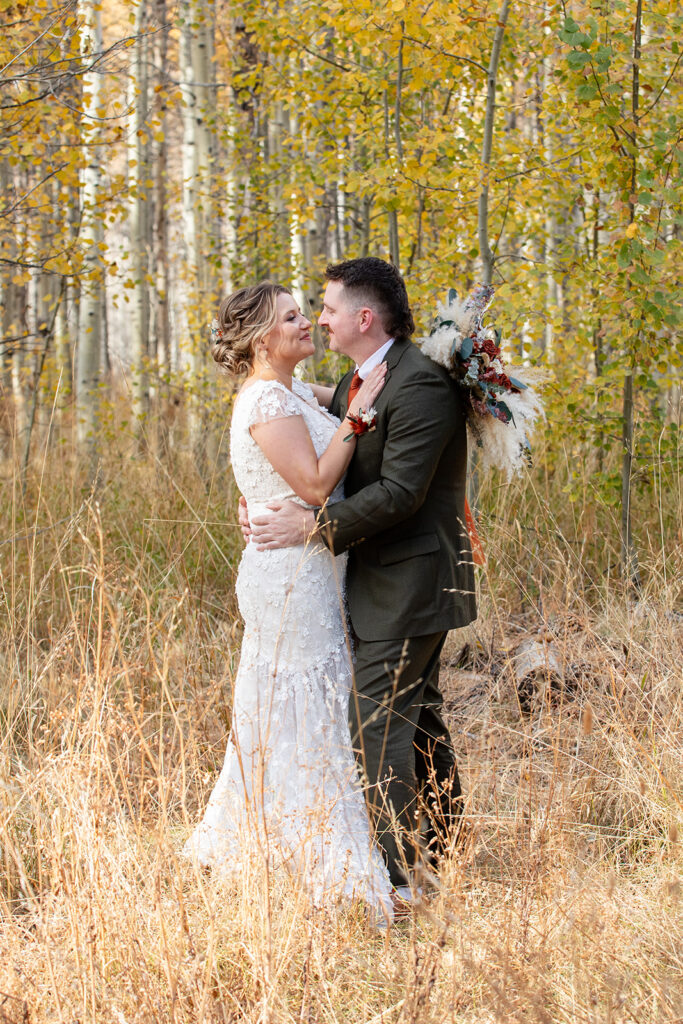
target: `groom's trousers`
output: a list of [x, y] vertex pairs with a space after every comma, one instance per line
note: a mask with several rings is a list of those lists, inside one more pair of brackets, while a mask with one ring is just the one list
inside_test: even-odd
[[[355, 685], [350, 698], [349, 717], [353, 747], [366, 788], [366, 796], [376, 838], [383, 851], [392, 883], [401, 886], [411, 881], [411, 872], [425, 842], [432, 848], [444, 848], [457, 832], [462, 808], [461, 790], [452, 742], [442, 714], [443, 698], [439, 688], [439, 658], [447, 633], [440, 633], [403, 640], [356, 641], [354, 670]], [[420, 820], [425, 815], [426, 827], [420, 840]]]

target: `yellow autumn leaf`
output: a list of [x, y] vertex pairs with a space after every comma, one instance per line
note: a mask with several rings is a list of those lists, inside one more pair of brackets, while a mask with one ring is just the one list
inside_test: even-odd
[[638, 226], [636, 222], [632, 222], [627, 228], [625, 234], [627, 238], [633, 238], [637, 234], [638, 230]]

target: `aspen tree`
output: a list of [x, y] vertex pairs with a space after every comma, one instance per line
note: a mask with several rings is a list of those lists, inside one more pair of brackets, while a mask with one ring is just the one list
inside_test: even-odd
[[[60, 293], [62, 297], [58, 306], [54, 334], [55, 362], [63, 406], [72, 394], [74, 383], [74, 366], [78, 333], [79, 297], [78, 283], [73, 276], [63, 272], [70, 269], [68, 260], [64, 260], [61, 267], [63, 274]], [[80, 229], [81, 205], [79, 174], [73, 165], [57, 175], [52, 200], [58, 218], [62, 245], [70, 253], [76, 245]], [[80, 126], [76, 122], [77, 113], [82, 107], [82, 81], [77, 75], [62, 84], [62, 95], [65, 103], [71, 108], [72, 118], [61, 126], [62, 140], [66, 146], [77, 152], [81, 142]], [[78, 17], [69, 16], [62, 27], [59, 54], [62, 61], [69, 62], [79, 54]]]
[[180, 7], [181, 22], [180, 31], [180, 48], [182, 115], [182, 208], [183, 235], [185, 244], [187, 273], [185, 305], [189, 337], [185, 338], [179, 350], [183, 366], [192, 371], [198, 368], [196, 347], [192, 337], [190, 303], [196, 299], [199, 288], [199, 271], [200, 255], [198, 249], [198, 236], [201, 226], [198, 222], [198, 184], [196, 175], [197, 161], [196, 155], [197, 115], [197, 91], [194, 75], [192, 41], [193, 28], [191, 0], [182, 0]]
[[183, 220], [190, 294], [187, 306], [188, 328], [188, 345], [184, 363], [195, 373], [199, 373], [205, 363], [199, 349], [205, 333], [212, 302], [216, 300], [217, 280], [216, 266], [220, 247], [220, 231], [215, 197], [213, 193], [216, 153], [215, 99], [216, 95], [214, 45], [215, 5], [209, 0], [183, 0], [181, 7], [181, 43], [183, 122], [182, 164], [183, 172]]
[[[302, 213], [303, 199], [297, 188], [296, 175], [294, 168], [290, 172], [293, 178], [290, 186], [289, 241], [291, 268], [291, 286], [292, 294], [303, 313], [307, 316], [309, 311], [306, 293], [305, 282], [308, 269], [307, 250], [307, 228], [304, 214]], [[295, 114], [290, 114], [289, 119], [289, 129], [292, 137], [297, 138], [301, 130]], [[282, 218], [286, 217], [286, 209], [280, 193], [279, 204]], [[278, 136], [280, 136], [282, 128], [282, 112], [280, 111], [277, 121], [278, 125]], [[278, 137], [278, 156], [282, 153], [282, 138]], [[277, 189], [281, 193], [281, 188]]]
[[166, 0], [154, 0], [155, 29], [153, 39], [154, 94], [156, 98], [155, 114], [158, 123], [152, 139], [153, 155], [152, 163], [153, 187], [152, 276], [155, 281], [154, 297], [151, 312], [150, 336], [152, 343], [152, 355], [164, 373], [168, 373], [171, 367], [170, 275], [168, 187], [167, 90], [169, 79], [169, 60], [167, 12]]
[[[12, 385], [12, 375], [11, 370], [14, 347], [13, 338], [17, 332], [16, 319], [16, 305], [13, 263], [17, 254], [14, 232], [6, 225], [2, 237], [1, 251], [3, 260], [0, 270], [0, 304], [2, 311], [2, 339], [0, 343], [0, 384], [5, 399], [8, 403]], [[12, 171], [8, 160], [3, 158], [0, 162], [0, 191], [3, 196], [11, 196]]]
[[[0, 359], [3, 391], [8, 415], [8, 440], [21, 439], [26, 428], [27, 413], [25, 378], [26, 351], [28, 342], [27, 301], [27, 287], [24, 276], [17, 271], [22, 249], [21, 227], [13, 216], [3, 232], [2, 245], [2, 272], [0, 297], [2, 305], [2, 343], [0, 349]], [[24, 188], [16, 169], [9, 160], [0, 160], [0, 186], [9, 206], [13, 203]]]
[[151, 229], [150, 190], [150, 147], [148, 117], [149, 96], [148, 79], [148, 0], [138, 0], [135, 15], [135, 41], [130, 79], [129, 100], [130, 117], [129, 134], [129, 189], [130, 199], [129, 218], [130, 246], [132, 258], [133, 296], [131, 323], [130, 360], [133, 412], [138, 428], [149, 409], [148, 359], [149, 349], [150, 297], [149, 293]]
[[[82, 444], [95, 445], [97, 406], [97, 391], [101, 377], [101, 351], [105, 293], [102, 251], [104, 244], [103, 215], [99, 203], [101, 191], [102, 151], [98, 138], [99, 129], [98, 120], [101, 113], [101, 70], [96, 65], [83, 74], [83, 102], [82, 123], [83, 143], [87, 155], [82, 175], [81, 195], [82, 211], [81, 235], [84, 254], [83, 272], [81, 276], [80, 307], [76, 365], [77, 369], [76, 394], [77, 435]], [[83, 58], [93, 64], [103, 45], [100, 5], [94, 0], [79, 0], [79, 15], [81, 19], [81, 50]]]

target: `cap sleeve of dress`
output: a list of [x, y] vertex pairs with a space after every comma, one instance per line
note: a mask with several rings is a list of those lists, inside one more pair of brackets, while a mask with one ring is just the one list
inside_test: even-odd
[[295, 378], [293, 378], [292, 385], [293, 392], [301, 397], [305, 401], [309, 403], [315, 403], [315, 396], [311, 387], [306, 383]]
[[278, 381], [266, 381], [251, 398], [251, 405], [247, 413], [247, 423], [249, 428], [253, 425], [287, 417], [301, 415], [302, 411], [296, 397], [282, 384]]

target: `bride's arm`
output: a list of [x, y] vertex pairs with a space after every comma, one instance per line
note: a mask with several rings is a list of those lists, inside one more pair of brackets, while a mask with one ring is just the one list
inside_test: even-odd
[[321, 385], [312, 382], [309, 386], [313, 392], [318, 403], [325, 408], [329, 410], [331, 401], [334, 394], [335, 388]]
[[[302, 416], [287, 416], [255, 424], [251, 428], [251, 434], [275, 470], [301, 499], [314, 506], [323, 505], [343, 475], [354, 452], [356, 443], [355, 436], [348, 441], [343, 440], [352, 432], [349, 420], [345, 418], [337, 429], [324, 453], [317, 458], [310, 435]], [[349, 414], [357, 414], [359, 409], [370, 407], [383, 385], [387, 365], [383, 364], [368, 376], [349, 408]]]
[[310, 435], [302, 416], [289, 416], [253, 426], [250, 432], [274, 469], [287, 483], [295, 494], [307, 503], [315, 506], [324, 504], [346, 469], [355, 448], [355, 439], [344, 442], [351, 429], [347, 419], [341, 424], [321, 458], [317, 459]]

